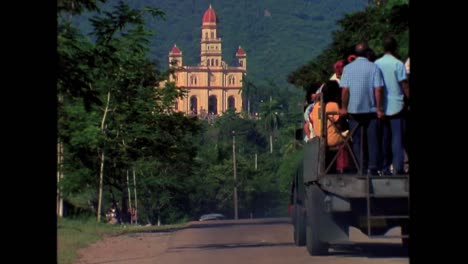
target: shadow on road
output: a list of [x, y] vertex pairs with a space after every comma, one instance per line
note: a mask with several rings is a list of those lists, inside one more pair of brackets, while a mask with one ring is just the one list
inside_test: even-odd
[[267, 225], [286, 224], [290, 224], [290, 222], [289, 218], [278, 218], [274, 219], [259, 219], [249, 220], [251, 219], [245, 220], [218, 220], [198, 222], [194, 222], [187, 228], [213, 228], [233, 226], [239, 226], [262, 225]]
[[390, 243], [354, 243], [352, 244], [334, 244], [330, 246], [330, 255], [339, 256], [356, 257], [381, 258], [408, 257], [408, 250], [400, 244]]
[[294, 246], [293, 243], [247, 243], [231, 243], [229, 244], [210, 244], [198, 245], [200, 244], [193, 245], [189, 245], [178, 247], [174, 247], [169, 250], [171, 252], [180, 252], [185, 250], [189, 250], [193, 249], [198, 250], [208, 250], [227, 249], [248, 248], [271, 247], [277, 247]]

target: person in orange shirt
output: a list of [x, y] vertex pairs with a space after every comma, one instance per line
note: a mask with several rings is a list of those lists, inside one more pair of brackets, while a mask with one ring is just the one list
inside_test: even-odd
[[[332, 115], [328, 115], [335, 123], [339, 124], [341, 120], [339, 115], [341, 91], [339, 85], [337, 81], [333, 80], [329, 81], [323, 86], [322, 91], [323, 101], [326, 107], [325, 112], [333, 112], [336, 113]], [[338, 128], [334, 126], [330, 120], [327, 121], [327, 146], [336, 146], [344, 142], [344, 138], [340, 135], [342, 127], [338, 126]], [[319, 113], [321, 106], [319, 100], [315, 105], [310, 115], [310, 119], [312, 120], [313, 126], [314, 131], [317, 136], [321, 136], [321, 127], [320, 123], [321, 121]]]

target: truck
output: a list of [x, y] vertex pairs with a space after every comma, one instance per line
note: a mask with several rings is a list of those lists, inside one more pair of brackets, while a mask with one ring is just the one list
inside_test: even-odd
[[[292, 182], [290, 211], [293, 228], [293, 238], [296, 246], [306, 246], [308, 253], [313, 256], [328, 254], [328, 250], [331, 243], [349, 240], [349, 227], [352, 226], [359, 229], [370, 238], [401, 238], [403, 247], [407, 250], [409, 242], [410, 213], [409, 175], [371, 175], [363, 170], [363, 146], [361, 146], [361, 156], [359, 164], [352, 151], [351, 139], [356, 130], [364, 128], [358, 126], [350, 129], [349, 133], [340, 149], [347, 148], [355, 169], [352, 173], [344, 173], [332, 169], [337, 159], [339, 149], [327, 146], [327, 129], [321, 129], [321, 135], [315, 137], [308, 141], [304, 145], [302, 160], [298, 166]], [[323, 128], [327, 128], [327, 119], [336, 127], [331, 116], [339, 113], [325, 112], [325, 107], [321, 107], [318, 114], [322, 117], [320, 124]], [[384, 235], [388, 230], [397, 226], [401, 226], [401, 235], [395, 236]], [[296, 140], [303, 140], [302, 129], [297, 129], [296, 134]], [[360, 143], [364, 142], [362, 135]], [[321, 105], [323, 105], [323, 101], [320, 97]]]

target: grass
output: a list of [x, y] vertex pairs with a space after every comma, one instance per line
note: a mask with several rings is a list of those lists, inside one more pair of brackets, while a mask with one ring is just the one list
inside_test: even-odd
[[187, 224], [182, 224], [158, 226], [151, 226], [147, 227], [143, 226], [117, 225], [110, 225], [103, 223], [97, 223], [94, 218], [70, 219], [65, 219], [58, 219], [57, 234], [57, 242], [58, 246], [57, 250], [58, 264], [71, 264], [78, 258], [77, 250], [87, 246], [99, 240], [108, 235], [118, 235], [130, 233], [149, 232], [153, 232], [183, 228]]

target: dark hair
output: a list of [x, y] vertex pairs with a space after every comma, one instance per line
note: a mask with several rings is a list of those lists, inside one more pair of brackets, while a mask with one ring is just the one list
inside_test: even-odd
[[324, 104], [328, 103], [329, 102], [335, 102], [340, 103], [341, 99], [341, 90], [337, 81], [331, 80], [330, 80], [326, 82], [327, 83], [323, 86], [322, 91]]
[[308, 104], [310, 104], [312, 103], [311, 96], [312, 94], [316, 93], [316, 91], [320, 88], [321, 84], [322, 83], [317, 82], [315, 83], [311, 83], [306, 86], [305, 85], [306, 91], [306, 93], [305, 98]]
[[394, 53], [397, 49], [397, 42], [395, 38], [391, 36], [387, 36], [383, 41], [383, 48], [385, 52], [390, 52]]
[[358, 43], [355, 47], [355, 54], [360, 57], [366, 57], [367, 53], [368, 46], [367, 44], [362, 42], [363, 43]]
[[377, 58], [377, 57], [374, 51], [370, 48], [368, 48], [366, 52], [366, 56], [369, 61], [374, 62]]

